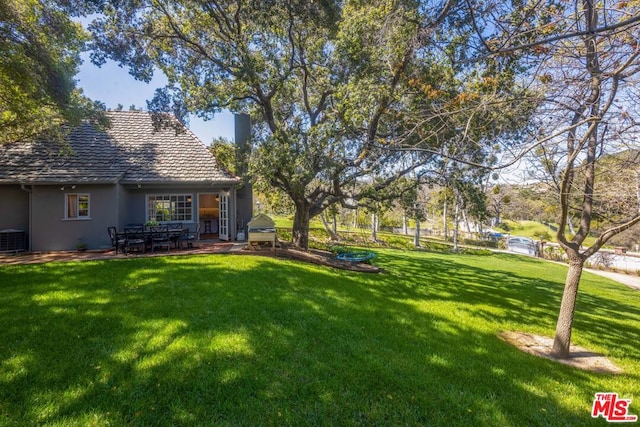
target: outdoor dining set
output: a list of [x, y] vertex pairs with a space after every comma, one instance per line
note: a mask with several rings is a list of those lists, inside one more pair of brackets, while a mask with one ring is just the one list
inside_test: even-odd
[[194, 231], [180, 223], [166, 223], [168, 224], [146, 226], [142, 225], [131, 225], [124, 227], [124, 231], [117, 231], [116, 227], [108, 227], [108, 232], [116, 253], [121, 252], [127, 254], [134, 251], [144, 253], [148, 250], [154, 252], [158, 249], [170, 251], [172, 247], [182, 249], [185, 243], [189, 247], [193, 247], [193, 241], [198, 239], [199, 225], [197, 225]]

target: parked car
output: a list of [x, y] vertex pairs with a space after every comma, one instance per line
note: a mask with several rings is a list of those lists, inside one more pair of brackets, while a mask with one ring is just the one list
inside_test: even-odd
[[485, 238], [489, 240], [497, 241], [500, 240], [505, 237], [505, 235], [499, 232], [493, 231], [489, 231], [485, 233]]
[[516, 236], [512, 236], [507, 239], [507, 249], [513, 252], [525, 254], [531, 256], [536, 256], [537, 248], [536, 242], [529, 238]]

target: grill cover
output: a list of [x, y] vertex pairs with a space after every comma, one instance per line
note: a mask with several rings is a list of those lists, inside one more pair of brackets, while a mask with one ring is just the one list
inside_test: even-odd
[[248, 241], [250, 248], [252, 242], [272, 242], [272, 249], [275, 250], [275, 239], [276, 235], [274, 222], [271, 218], [264, 214], [258, 214], [249, 221], [247, 225], [248, 227]]
[[247, 225], [250, 233], [253, 230], [259, 230], [270, 229], [275, 232], [275, 224], [273, 220], [268, 216], [264, 214], [258, 214], [249, 221]]

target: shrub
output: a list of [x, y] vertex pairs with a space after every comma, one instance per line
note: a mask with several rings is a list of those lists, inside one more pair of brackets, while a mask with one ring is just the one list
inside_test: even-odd
[[463, 243], [467, 245], [484, 247], [486, 248], [490, 248], [488, 247], [494, 248], [498, 247], [498, 242], [493, 240], [485, 240], [467, 239], [463, 239]]
[[564, 253], [561, 248], [554, 246], [546, 246], [543, 252], [544, 258], [557, 261], [563, 261], [563, 257]]
[[498, 224], [495, 228], [502, 230], [506, 232], [509, 232], [510, 230], [510, 228], [508, 224], [503, 222], [503, 223]]
[[539, 240], [543, 240], [548, 241], [552, 239], [552, 238], [551, 234], [547, 231], [543, 232], [534, 233], [533, 237]]

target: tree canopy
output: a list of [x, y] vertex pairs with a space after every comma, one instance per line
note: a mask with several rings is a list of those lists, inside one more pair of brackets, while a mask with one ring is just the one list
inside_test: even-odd
[[[460, 125], [484, 147], [496, 133], [481, 138], [482, 125], [491, 114], [495, 123], [509, 114], [495, 114], [513, 86], [514, 75], [510, 66], [492, 58], [493, 80], [459, 63], [464, 41], [473, 36], [473, 10], [452, 1], [417, 2], [381, 0], [374, 1], [316, 2], [275, 0], [267, 1], [238, 1], [124, 0], [104, 8], [104, 14], [90, 26], [95, 36], [93, 60], [98, 64], [109, 57], [127, 66], [138, 79], [149, 80], [157, 68], [166, 74], [169, 84], [150, 105], [156, 109], [175, 110], [180, 115], [191, 110], [207, 118], [224, 108], [251, 114], [254, 121], [252, 175], [287, 193], [295, 207], [294, 243], [306, 248], [309, 219], [335, 203], [358, 202], [365, 181], [379, 189], [411, 170], [429, 171], [426, 166], [447, 140], [460, 139]], [[471, 116], [463, 99], [479, 103], [491, 91], [495, 101], [483, 103], [486, 112]], [[422, 156], [407, 156], [406, 147], [424, 149]], [[410, 118], [409, 111], [422, 111], [422, 124]], [[445, 108], [447, 127], [435, 121]], [[499, 128], [498, 133], [508, 128], [508, 124]]]
[[96, 112], [96, 106], [82, 94], [76, 86], [74, 78], [80, 63], [79, 55], [88, 36], [79, 23], [73, 22], [69, 16], [90, 12], [96, 6], [89, 1], [0, 0], [0, 136], [0, 143], [17, 140], [46, 131], [55, 131], [63, 123], [73, 123]]

